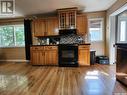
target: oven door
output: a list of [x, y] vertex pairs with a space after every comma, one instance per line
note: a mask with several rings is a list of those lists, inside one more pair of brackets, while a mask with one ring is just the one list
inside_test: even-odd
[[78, 66], [78, 46], [68, 45], [60, 45], [59, 48], [59, 66]]

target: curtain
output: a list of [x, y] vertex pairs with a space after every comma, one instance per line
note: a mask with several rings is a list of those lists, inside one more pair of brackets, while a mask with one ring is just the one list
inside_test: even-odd
[[30, 60], [30, 47], [32, 44], [32, 38], [31, 25], [31, 20], [24, 20], [24, 24], [25, 38], [25, 50], [26, 56], [26, 60]]

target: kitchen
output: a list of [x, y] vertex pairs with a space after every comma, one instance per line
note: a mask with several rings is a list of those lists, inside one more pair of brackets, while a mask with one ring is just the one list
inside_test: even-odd
[[127, 39], [126, 34], [127, 26], [127, 4], [126, 0], [72, 0], [74, 1], [66, 0], [60, 0], [56, 1], [52, 0], [11, 0], [14, 2], [2, 0], [1, 5], [3, 1], [4, 8], [9, 4], [15, 5], [15, 13], [6, 15], [4, 14], [1, 15], [1, 11], [9, 11], [7, 10], [0, 10], [0, 95], [107, 95], [122, 94], [122, 95], [127, 93], [127, 71], [126, 67], [127, 59], [127, 44]]
[[[32, 28], [33, 44], [31, 47], [31, 52], [30, 50], [31, 56], [31, 64], [34, 65], [48, 65], [67, 66], [76, 66], [74, 67], [81, 66], [90, 66], [90, 40], [87, 26], [87, 18], [86, 14], [80, 13], [78, 13], [78, 8], [75, 7], [73, 8], [58, 9], [57, 12], [58, 12], [56, 16], [57, 17], [49, 17], [41, 18], [37, 18], [32, 21]], [[37, 39], [36, 40], [36, 41], [33, 40]]]

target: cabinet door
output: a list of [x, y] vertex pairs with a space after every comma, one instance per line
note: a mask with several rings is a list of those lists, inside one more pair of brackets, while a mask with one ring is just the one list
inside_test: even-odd
[[40, 63], [39, 59], [40, 57], [40, 53], [37, 51], [31, 51], [31, 64], [34, 65], [39, 65]]
[[52, 64], [54, 65], [58, 65], [58, 52], [59, 51], [55, 50], [51, 52], [52, 58]]
[[89, 48], [86, 48], [85, 46], [85, 48], [81, 46], [81, 48], [79, 45], [78, 54], [78, 61], [79, 65], [83, 66], [88, 65], [90, 65], [90, 53]]
[[87, 25], [87, 19], [86, 15], [78, 15], [77, 18], [77, 31], [79, 35], [85, 35], [87, 32], [87, 28], [88, 30]]
[[46, 51], [45, 52], [45, 64], [48, 65], [58, 65], [58, 52], [55, 50], [48, 50]]
[[45, 52], [43, 51], [39, 51], [39, 65], [45, 65]]
[[46, 30], [47, 28], [46, 35], [49, 36], [58, 35], [58, 21], [57, 17], [54, 17], [47, 19], [46, 24]]
[[44, 36], [45, 32], [46, 32], [45, 19], [37, 19], [33, 21], [34, 26], [33, 24], [34, 28], [34, 36]]
[[47, 65], [51, 65], [52, 63], [52, 53], [51, 52], [53, 51], [48, 50], [50, 51], [46, 50], [45, 53], [45, 64]]
[[59, 20], [59, 29], [65, 29], [76, 28], [76, 16], [77, 10], [76, 12], [77, 8], [72, 8], [74, 9], [68, 9], [60, 10], [62, 9], [58, 10]]

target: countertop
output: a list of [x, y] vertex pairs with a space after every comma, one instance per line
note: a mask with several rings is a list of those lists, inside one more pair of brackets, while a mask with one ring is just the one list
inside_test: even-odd
[[30, 45], [33, 46], [59, 46], [56, 44], [50, 44], [48, 45]]
[[[58, 46], [60, 44], [50, 44], [48, 45], [30, 45], [33, 46]], [[82, 43], [80, 44], [71, 44], [74, 45], [90, 45], [90, 43]], [[63, 45], [64, 45], [64, 44], [63, 43]], [[65, 43], [65, 45], [66, 45], [66, 44]]]

